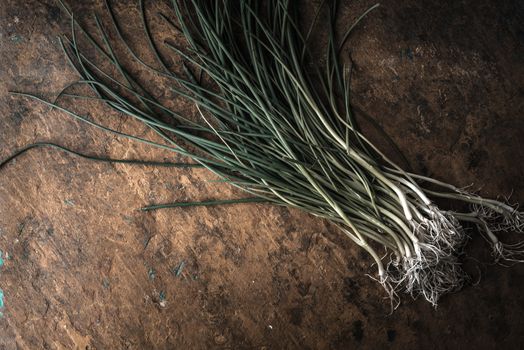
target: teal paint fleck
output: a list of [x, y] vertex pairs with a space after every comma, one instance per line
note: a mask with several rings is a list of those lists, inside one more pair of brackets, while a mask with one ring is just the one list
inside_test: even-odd
[[166, 299], [166, 295], [164, 291], [160, 291], [159, 296], [159, 300], [161, 301], [165, 301]]
[[185, 265], [185, 261], [182, 261], [179, 265], [175, 271], [175, 275], [176, 277], [180, 276]]
[[404, 57], [412, 61], [414, 57], [414, 53], [412, 49], [410, 48], [405, 48], [407, 49], [403, 49], [400, 51], [400, 55], [401, 61], [402, 61]]
[[10, 38], [11, 41], [17, 44], [21, 42], [22, 42], [23, 38], [23, 37], [17, 34], [13, 34]]
[[0, 309], [4, 308], [4, 294], [2, 289], [0, 289]]
[[148, 275], [150, 280], [153, 280], [156, 276], [156, 270], [155, 272], [154, 268], [151, 267], [148, 271]]
[[0, 267], [4, 265], [4, 260], [2, 258], [3, 253], [0, 249]]

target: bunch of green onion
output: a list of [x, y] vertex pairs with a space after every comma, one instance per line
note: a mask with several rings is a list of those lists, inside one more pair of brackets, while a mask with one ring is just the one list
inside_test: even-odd
[[[377, 279], [394, 298], [401, 289], [414, 296], [421, 295], [435, 306], [441, 295], [462, 287], [466, 277], [458, 259], [467, 236], [460, 223], [474, 224], [491, 245], [497, 260], [521, 261], [524, 243], [511, 245], [502, 243], [495, 234], [499, 231], [524, 231], [524, 213], [500, 201], [485, 199], [434, 179], [406, 172], [389, 159], [360, 132], [350, 106], [350, 64], [341, 62], [341, 48], [353, 28], [373, 7], [367, 11], [337, 40], [335, 29], [336, 1], [322, 2], [312, 23], [305, 31], [300, 24], [298, 2], [290, 0], [209, 0], [171, 1], [175, 20], [161, 14], [159, 19], [169, 24], [176, 35], [183, 35], [187, 44], [183, 49], [168, 41], [158, 43], [153, 39], [142, 0], [140, 5], [145, 37], [158, 62], [155, 67], [144, 62], [123, 37], [120, 25], [109, 3], [105, 0], [115, 32], [127, 51], [141, 67], [171, 81], [171, 91], [195, 104], [198, 112], [198, 121], [188, 118], [167, 107], [156, 98], [120, 63], [100, 17], [94, 16], [98, 32], [94, 35], [85, 30], [74, 18], [71, 10], [63, 6], [71, 18], [72, 33], [61, 41], [65, 54], [82, 79], [72, 85], [88, 86], [93, 94], [81, 95], [68, 93], [69, 85], [57, 97], [75, 99], [94, 99], [125, 115], [137, 119], [153, 130], [163, 141], [155, 141], [120, 132], [95, 122], [57, 104], [23, 93], [15, 93], [36, 99], [92, 126], [123, 137], [180, 154], [191, 159], [190, 163], [172, 164], [106, 159], [85, 156], [91, 159], [156, 165], [205, 167], [223, 181], [248, 193], [249, 197], [236, 200], [162, 204], [142, 208], [146, 210], [180, 206], [256, 202], [265, 202], [299, 209], [335, 223], [346, 236], [370, 254], [378, 270]], [[328, 10], [328, 26], [325, 67], [311, 66], [310, 38], [321, 9]], [[469, 204], [470, 210], [466, 212], [441, 211], [433, 201], [439, 197]], [[175, 73], [159, 50], [161, 44], [184, 59], [183, 74]], [[85, 55], [79, 43], [79, 39], [114, 69], [111, 74]], [[84, 156], [54, 144], [36, 143], [19, 150], [0, 165], [34, 147], [50, 146]], [[387, 255], [379, 254], [385, 247]]]

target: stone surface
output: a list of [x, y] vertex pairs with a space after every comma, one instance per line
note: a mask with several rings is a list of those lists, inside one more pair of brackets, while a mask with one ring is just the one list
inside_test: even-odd
[[[180, 170], [94, 163], [53, 150], [33, 150], [0, 170], [0, 248], [4, 262], [0, 269], [0, 283], [5, 303], [0, 320], [0, 349], [243, 349], [454, 348], [503, 349], [523, 348], [524, 266], [506, 268], [491, 264], [488, 247], [474, 231], [465, 264], [472, 275], [472, 284], [459, 293], [445, 297], [435, 311], [427, 302], [404, 297], [401, 306], [392, 314], [382, 289], [364, 273], [375, 273], [367, 256], [327, 223], [294, 210], [261, 205], [174, 209], [145, 213], [135, 210], [147, 203], [236, 197], [237, 191], [211, 180], [215, 178], [204, 170]], [[511, 195], [512, 201], [524, 203], [523, 93], [524, 89], [524, 9], [521, 1], [472, 1], [407, 0], [385, 3], [358, 26], [344, 53], [354, 60], [353, 101], [360, 116], [372, 116], [399, 146], [413, 170], [464, 186], [471, 184], [485, 196]], [[71, 31], [68, 20], [52, 0], [3, 0], [0, 5], [0, 159], [31, 141], [53, 141], [86, 153], [122, 158], [180, 160], [173, 155], [88, 128], [39, 103], [8, 94], [8, 90], [31, 92], [50, 99], [77, 77], [61, 53], [57, 36]], [[146, 135], [144, 127], [95, 104], [79, 103], [74, 107], [99, 121], [123, 131]], [[113, 1], [119, 16], [128, 16], [124, 24], [126, 36], [137, 38], [132, 44], [149, 63], [154, 61], [141, 40], [135, 1]], [[93, 25], [89, 13], [94, 10], [107, 20], [101, 1], [71, 1], [80, 21]], [[367, 1], [342, 1], [340, 26], [345, 27], [373, 2]], [[407, 167], [380, 133], [363, 118], [363, 128], [382, 149]], [[144, 73], [139, 73], [156, 95], [165, 96], [166, 82]], [[177, 97], [166, 102], [173, 108], [194, 116], [195, 108]], [[160, 23], [153, 27], [158, 36], [183, 43], [179, 36]], [[167, 3], [148, 1], [149, 15], [168, 10]], [[321, 1], [307, 1], [306, 14]], [[172, 57], [169, 62], [178, 70], [180, 60]]]

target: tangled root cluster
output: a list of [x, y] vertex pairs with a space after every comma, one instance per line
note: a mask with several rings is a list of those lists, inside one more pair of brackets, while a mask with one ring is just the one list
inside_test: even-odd
[[[449, 212], [443, 212], [435, 206], [430, 206], [427, 217], [412, 222], [413, 233], [420, 240], [416, 244], [416, 255], [411, 257], [404, 257], [400, 259], [392, 255], [387, 267], [387, 275], [380, 281], [391, 298], [399, 304], [398, 292], [403, 291], [409, 294], [414, 298], [421, 296], [433, 305], [437, 306], [439, 298], [446, 294], [461, 289], [468, 280], [468, 276], [462, 268], [459, 257], [463, 254], [463, 248], [469, 237], [456, 216]], [[524, 241], [512, 244], [504, 243], [498, 240], [494, 233], [500, 231], [522, 233], [524, 229], [524, 213], [515, 210], [511, 212], [475, 205], [472, 209], [472, 222], [476, 223], [479, 230], [491, 244], [496, 261], [502, 264], [506, 262], [524, 262]]]

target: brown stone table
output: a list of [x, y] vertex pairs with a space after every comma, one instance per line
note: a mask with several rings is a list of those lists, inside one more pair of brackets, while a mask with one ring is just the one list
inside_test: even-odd
[[[204, 170], [167, 169], [91, 162], [56, 151], [39, 149], [31, 151], [0, 170], [0, 248], [4, 264], [0, 269], [0, 283], [5, 303], [0, 320], [0, 349], [386, 349], [515, 349], [524, 347], [524, 266], [506, 268], [492, 264], [489, 248], [474, 230], [464, 263], [472, 275], [472, 283], [459, 293], [443, 297], [437, 310], [424, 301], [407, 297], [392, 315], [382, 289], [364, 273], [375, 273], [369, 258], [325, 221], [291, 210], [258, 204], [202, 208], [183, 208], [144, 213], [135, 209], [150, 203], [238, 197], [238, 191], [210, 180], [215, 178]], [[351, 55], [355, 65], [352, 98], [359, 116], [371, 116], [391, 136], [415, 171], [464, 186], [471, 184], [485, 196], [510, 195], [512, 201], [524, 203], [524, 10], [522, 1], [467, 0], [463, 1], [407, 0], [386, 2], [356, 29], [343, 55]], [[53, 141], [86, 153], [103, 156], [171, 160], [182, 158], [91, 129], [37, 102], [9, 95], [8, 90], [26, 91], [51, 99], [67, 84], [77, 78], [60, 51], [57, 36], [71, 31], [68, 20], [52, 0], [0, 1], [0, 158], [31, 141]], [[120, 130], [150, 136], [141, 125], [94, 104], [78, 103], [76, 109]], [[137, 4], [132, 1], [114, 1], [119, 16], [129, 16], [123, 28], [135, 47], [150, 62], [154, 61], [140, 37]], [[92, 24], [89, 11], [96, 10], [109, 25], [101, 1], [71, 1], [80, 21]], [[339, 25], [344, 28], [373, 1], [342, 1]], [[363, 128], [380, 147], [404, 164], [378, 131], [363, 119]], [[169, 101], [170, 107], [194, 116], [195, 108], [178, 97]], [[161, 38], [182, 39], [163, 24], [155, 23], [152, 30]], [[167, 1], [145, 1], [151, 18], [159, 11], [167, 11]], [[141, 73], [157, 95], [163, 95], [166, 84]], [[180, 68], [178, 57], [168, 59], [175, 70]], [[320, 1], [306, 1], [306, 14]]]

